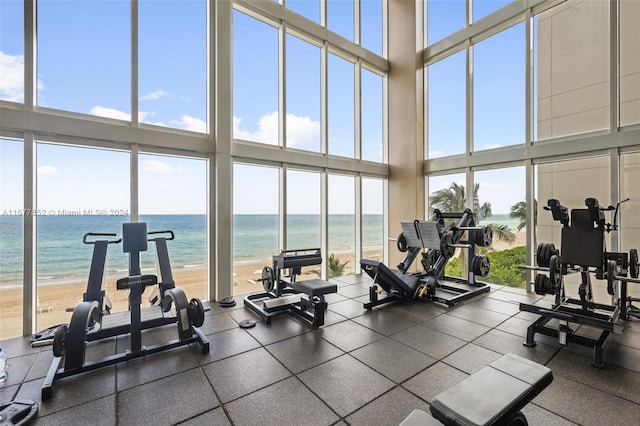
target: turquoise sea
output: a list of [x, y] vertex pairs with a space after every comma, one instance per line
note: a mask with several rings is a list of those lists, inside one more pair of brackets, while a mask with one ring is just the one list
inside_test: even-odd
[[[85, 280], [88, 275], [93, 247], [82, 243], [84, 234], [90, 232], [100, 232], [121, 234], [122, 223], [128, 221], [127, 216], [38, 216], [37, 221], [37, 274], [39, 283], [52, 283]], [[140, 215], [140, 221], [147, 222], [148, 231], [171, 230], [175, 232], [175, 240], [169, 242], [168, 246], [172, 267], [176, 272], [182, 268], [204, 268], [207, 262], [206, 245], [206, 215]], [[234, 215], [234, 262], [262, 261], [266, 264], [270, 263], [271, 256], [279, 251], [278, 242], [278, 215]], [[22, 226], [23, 220], [21, 216], [0, 216], [0, 287], [20, 286], [22, 282]], [[320, 217], [316, 215], [289, 215], [288, 220], [288, 248], [303, 248], [320, 247]], [[331, 250], [337, 252], [354, 250], [354, 215], [330, 215], [329, 220]], [[382, 247], [382, 215], [363, 215], [364, 248]], [[106, 275], [127, 275], [128, 257], [122, 251], [122, 244], [109, 246]], [[149, 271], [155, 269], [155, 257], [153, 245], [149, 244], [149, 251], [141, 254], [142, 269]]]
[[[39, 216], [37, 222], [37, 274], [39, 283], [52, 283], [85, 280], [88, 275], [93, 246], [82, 244], [83, 235], [88, 232], [110, 232], [121, 235], [122, 223], [129, 219], [125, 216]], [[206, 264], [206, 215], [140, 215], [140, 221], [147, 222], [148, 230], [173, 230], [176, 237], [168, 245], [173, 270], [203, 268]], [[278, 215], [234, 215], [234, 262], [248, 262], [261, 261], [268, 265], [273, 254], [278, 252]], [[0, 216], [0, 288], [22, 285], [22, 216]], [[287, 247], [292, 248], [303, 248], [320, 247], [320, 215], [288, 215]], [[329, 215], [329, 246], [331, 251], [336, 253], [354, 251], [354, 215]], [[365, 249], [374, 249], [382, 247], [382, 215], [363, 215], [363, 245]], [[110, 246], [108, 254], [107, 275], [127, 274], [128, 258], [122, 251], [122, 244]], [[515, 230], [519, 220], [509, 218], [508, 213], [487, 218], [483, 223], [502, 223]], [[148, 252], [142, 254], [142, 269], [148, 271], [155, 269], [155, 257], [151, 243]]]

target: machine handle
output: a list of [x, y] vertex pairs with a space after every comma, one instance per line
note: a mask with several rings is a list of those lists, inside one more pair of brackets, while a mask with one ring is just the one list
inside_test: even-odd
[[[83, 243], [86, 244], [95, 244], [100, 240], [93, 241], [89, 241], [88, 238], [91, 237], [98, 237], [102, 236], [111, 237], [115, 237], [118, 235], [115, 233], [95, 233], [92, 232], [84, 234], [83, 239]], [[107, 240], [108, 244], [116, 244], [121, 242], [122, 240], [123, 239], [119, 238], [115, 240]]]
[[[173, 240], [175, 237], [174, 232], [171, 230], [164, 230], [162, 231], [151, 231], [146, 234], [151, 235], [166, 234], [170, 234], [170, 237], [164, 239], [169, 240]], [[151, 238], [147, 241], [153, 241], [157, 238]]]

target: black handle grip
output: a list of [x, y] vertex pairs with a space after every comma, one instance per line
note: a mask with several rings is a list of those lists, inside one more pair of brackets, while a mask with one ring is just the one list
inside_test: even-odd
[[[150, 235], [167, 234], [171, 235], [170, 236], [170, 237], [164, 239], [169, 240], [173, 240], [175, 237], [174, 232], [170, 230], [164, 230], [162, 231], [151, 231], [146, 234]], [[151, 238], [147, 241], [153, 241], [154, 239], [155, 238]]]
[[[99, 240], [93, 241], [89, 241], [88, 238], [91, 237], [115, 237], [118, 235], [115, 233], [95, 233], [92, 232], [84, 234], [83, 239], [83, 243], [86, 244], [94, 244]], [[110, 244], [116, 244], [121, 242], [123, 240], [120, 238], [113, 240], [107, 240], [109, 245]]]

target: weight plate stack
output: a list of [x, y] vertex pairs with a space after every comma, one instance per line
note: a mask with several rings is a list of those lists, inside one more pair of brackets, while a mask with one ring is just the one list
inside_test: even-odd
[[630, 276], [633, 278], [638, 278], [640, 270], [640, 266], [638, 263], [638, 253], [637, 249], [633, 248], [629, 250], [629, 268]]

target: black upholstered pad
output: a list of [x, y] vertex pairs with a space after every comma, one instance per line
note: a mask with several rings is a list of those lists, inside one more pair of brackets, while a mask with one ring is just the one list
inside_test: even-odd
[[308, 280], [297, 282], [291, 284], [293, 289], [298, 292], [302, 292], [310, 296], [318, 296], [331, 293], [337, 293], [337, 285], [324, 280], [316, 279]]
[[375, 280], [375, 282], [387, 292], [390, 293], [393, 289], [398, 290], [406, 294], [413, 296], [420, 282], [419, 278], [411, 275], [401, 274], [396, 274], [385, 265], [378, 261], [362, 259], [360, 263], [364, 271]]
[[549, 384], [552, 380], [551, 370], [543, 366], [513, 354], [507, 354], [434, 398], [431, 402], [430, 410], [434, 417], [447, 425], [494, 425], [505, 424], [511, 416], [519, 411]]

